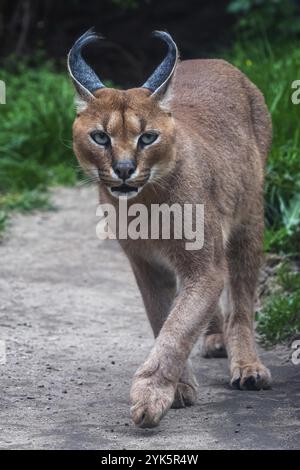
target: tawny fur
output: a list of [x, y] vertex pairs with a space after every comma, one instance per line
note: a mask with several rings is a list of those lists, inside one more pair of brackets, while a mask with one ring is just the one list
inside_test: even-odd
[[[203, 335], [203, 355], [207, 357], [228, 354], [232, 385], [244, 389], [269, 388], [271, 375], [258, 358], [253, 332], [254, 298], [262, 251], [263, 224], [263, 192], [264, 166], [271, 140], [271, 120], [261, 93], [239, 70], [222, 60], [193, 60], [179, 63], [168, 92], [171, 96], [166, 103], [164, 96], [154, 97], [147, 89], [116, 90], [103, 88], [95, 93], [95, 99], [88, 101], [86, 109], [79, 114], [74, 124], [74, 150], [83, 167], [88, 171], [99, 169], [100, 200], [118, 206], [118, 200], [111, 195], [107, 188], [117, 184], [111, 176], [111, 166], [116, 159], [133, 158], [137, 161], [138, 176], [128, 183], [144, 188], [136, 197], [128, 201], [128, 205], [139, 202], [149, 207], [153, 203], [203, 203], [205, 210], [205, 235], [203, 249], [196, 251], [185, 250], [184, 240], [119, 240], [132, 266], [156, 340], [148, 358], [135, 374], [131, 392], [133, 421], [140, 426], [155, 426], [171, 406], [179, 407], [193, 404], [196, 398], [197, 383], [187, 359], [199, 335]], [[98, 148], [88, 138], [89, 132], [98, 126], [112, 137], [111, 149]], [[160, 140], [147, 148], [137, 150], [136, 139], [146, 129], [157, 129], [160, 133]]]

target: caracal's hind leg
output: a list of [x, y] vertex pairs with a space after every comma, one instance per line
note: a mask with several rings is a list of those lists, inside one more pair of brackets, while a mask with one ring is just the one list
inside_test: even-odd
[[227, 314], [225, 320], [225, 334], [226, 346], [229, 359], [232, 386], [241, 389], [257, 390], [269, 388], [271, 383], [271, 375], [269, 371], [262, 363], [258, 356], [256, 349], [254, 334], [254, 303], [255, 293], [262, 252], [263, 222], [262, 215], [257, 211], [253, 220], [249, 217], [248, 221], [239, 227], [231, 236], [227, 251], [227, 258], [230, 282], [230, 293], [232, 308]]
[[221, 307], [218, 306], [213, 316], [209, 327], [207, 331], [202, 340], [201, 349], [201, 355], [206, 358], [212, 358], [227, 357], [227, 355], [224, 337], [224, 319], [221, 311]]

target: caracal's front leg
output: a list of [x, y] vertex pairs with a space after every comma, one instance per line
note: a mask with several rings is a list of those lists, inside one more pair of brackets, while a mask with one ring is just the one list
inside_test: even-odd
[[215, 309], [221, 293], [223, 284], [223, 279], [220, 273], [213, 269], [204, 273], [194, 273], [189, 279], [183, 279], [180, 289], [170, 313], [162, 327], [154, 346], [146, 362], [139, 368], [134, 377], [131, 392], [132, 407], [131, 412], [135, 424], [141, 427], [155, 427], [173, 403], [178, 382], [193, 346], [201, 333], [206, 329], [209, 322], [210, 316]]
[[[157, 337], [163, 325], [171, 310], [177, 291], [177, 281], [174, 272], [162, 263], [153, 260], [149, 261], [137, 256], [130, 255], [130, 260], [137, 282], [142, 295], [146, 310], [155, 338]], [[194, 375], [190, 361], [188, 360], [185, 365], [177, 386], [175, 397], [172, 407], [176, 408], [180, 408], [193, 405], [197, 398], [198, 383]]]

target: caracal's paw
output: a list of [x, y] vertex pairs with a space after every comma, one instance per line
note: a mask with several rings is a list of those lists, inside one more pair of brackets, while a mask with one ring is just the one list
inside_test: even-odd
[[218, 333], [214, 334], [210, 334], [206, 336], [203, 338], [203, 342], [201, 350], [201, 355], [205, 358], [214, 358], [227, 357], [227, 355], [225, 343], [224, 338], [222, 333]]
[[146, 378], [140, 377], [134, 378], [130, 396], [132, 404], [131, 411], [131, 415], [133, 420], [136, 425], [142, 428], [151, 428], [157, 426], [162, 418], [166, 413], [173, 403], [175, 392], [175, 387], [173, 383], [166, 380], [161, 381], [155, 375]]
[[270, 389], [272, 380], [270, 371], [259, 361], [250, 364], [242, 365], [237, 365], [232, 368], [231, 381], [232, 387], [237, 389], [244, 390], [253, 390]]

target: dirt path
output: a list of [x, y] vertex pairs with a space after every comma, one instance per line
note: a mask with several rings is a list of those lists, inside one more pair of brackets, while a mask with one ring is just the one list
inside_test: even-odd
[[0, 248], [0, 340], [5, 340], [7, 348], [7, 363], [0, 366], [1, 377], [0, 408], [0, 448], [87, 449], [203, 449], [207, 448], [248, 449], [256, 448], [289, 449], [300, 448], [300, 366], [291, 365], [286, 351], [264, 352], [265, 363], [271, 368], [274, 379], [273, 390], [264, 392], [242, 392], [229, 390], [226, 360], [202, 360], [196, 349], [193, 355], [193, 362], [200, 385], [199, 404], [185, 410], [171, 410], [158, 428], [151, 430], [138, 430], [131, 423], [129, 413], [129, 391], [132, 375], [152, 345], [152, 337], [135, 283], [127, 261], [114, 242], [100, 242], [95, 236], [97, 195], [90, 189], [62, 189], [56, 192], [54, 199], [58, 211], [15, 217]]

